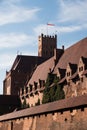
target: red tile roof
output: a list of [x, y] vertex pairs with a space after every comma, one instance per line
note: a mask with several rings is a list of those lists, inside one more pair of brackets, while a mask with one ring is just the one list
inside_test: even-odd
[[83, 70], [85, 71], [81, 74], [83, 75], [87, 74], [87, 70]]
[[63, 83], [66, 79], [66, 77], [62, 78], [59, 82], [59, 84]]
[[47, 60], [46, 59], [46, 58], [35, 56], [19, 55], [18, 54], [12, 66], [11, 70], [18, 70], [24, 72], [31, 72], [34, 66], [35, 68], [35, 65], [38, 65]]
[[46, 80], [47, 76], [50, 71], [51, 68], [51, 71], [54, 67], [54, 57], [51, 58], [43, 63], [37, 67], [32, 76], [28, 84], [33, 84], [35, 80], [35, 82], [38, 82], [40, 78], [41, 81], [42, 80]]
[[83, 96], [74, 97], [70, 98], [57, 101], [50, 103], [44, 104], [39, 106], [33, 107], [26, 109], [14, 112], [4, 115], [0, 116], [0, 121], [12, 120], [13, 119], [24, 117], [37, 115], [45, 113], [50, 113], [51, 111], [51, 113], [55, 111], [67, 110], [65, 109], [70, 110], [71, 108], [75, 108], [83, 106], [87, 106], [87, 95], [83, 95]]
[[72, 79], [76, 78], [77, 75], [78, 77], [78, 72], [76, 72], [69, 78]]
[[[54, 73], [56, 73], [58, 68], [61, 68], [61, 70], [66, 69], [68, 63], [69, 63], [71, 68], [74, 69], [74, 73], [73, 71], [74, 74], [77, 68], [77, 65], [79, 61], [80, 58], [83, 57], [87, 57], [87, 47], [86, 49], [87, 43], [87, 38], [84, 39], [78, 42], [72, 46], [65, 50], [58, 62], [54, 70]], [[49, 74], [50, 69], [53, 70], [54, 66], [54, 57], [51, 58], [47, 60], [47, 61], [43, 63], [38, 66], [37, 67], [32, 76], [29, 82], [27, 83], [29, 84], [33, 84], [35, 80], [36, 83], [37, 81], [38, 83], [39, 79], [44, 80], [46, 80], [47, 76], [48, 72]], [[85, 51], [82, 51], [83, 50]]]
[[73, 64], [78, 64], [79, 60], [82, 56], [85, 57], [87, 57], [87, 38], [85, 38], [83, 39], [70, 47], [66, 49], [60, 59], [55, 68], [55, 73], [57, 69], [57, 68], [61, 68], [66, 69], [66, 67], [69, 62]]

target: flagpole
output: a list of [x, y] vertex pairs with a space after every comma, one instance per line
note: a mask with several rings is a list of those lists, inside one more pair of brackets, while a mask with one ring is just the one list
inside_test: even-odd
[[55, 26], [55, 24], [47, 23], [47, 36], [48, 34], [48, 26]]
[[48, 22], [47, 24], [47, 36], [48, 34]]

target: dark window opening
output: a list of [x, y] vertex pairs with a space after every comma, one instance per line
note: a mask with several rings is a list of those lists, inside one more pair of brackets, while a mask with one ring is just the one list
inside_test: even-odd
[[65, 118], [65, 123], [67, 120], [67, 118]]
[[80, 67], [79, 68], [79, 72], [83, 71], [83, 66], [82, 66]]
[[70, 76], [70, 72], [67, 72], [67, 77]]
[[28, 87], [26, 87], [26, 93], [28, 93]]

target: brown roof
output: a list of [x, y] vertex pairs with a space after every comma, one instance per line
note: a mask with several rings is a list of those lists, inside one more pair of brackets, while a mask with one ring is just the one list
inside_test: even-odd
[[35, 80], [35, 82], [38, 82], [40, 78], [41, 81], [42, 80], [46, 80], [47, 76], [50, 71], [51, 68], [51, 71], [54, 67], [54, 57], [51, 58], [43, 63], [37, 67], [32, 76], [28, 84], [33, 84]]
[[33, 68], [34, 67], [40, 64], [45, 61], [46, 61], [46, 58], [35, 56], [19, 55], [18, 54], [12, 66], [11, 70], [17, 70], [23, 72], [31, 72]]
[[76, 72], [77, 68], [77, 64], [75, 64], [69, 63], [69, 65], [72, 71], [72, 74]]
[[14, 119], [23, 117], [37, 115], [45, 113], [49, 113], [51, 112], [64, 110], [68, 109], [67, 110], [71, 108], [74, 108], [82, 106], [87, 106], [87, 95], [83, 95], [83, 96], [74, 97], [70, 98], [57, 101], [50, 103], [44, 104], [39, 106], [33, 107], [26, 109], [15, 112], [10, 113], [5, 115], [0, 116], [0, 121], [2, 121]]
[[66, 69], [64, 69], [58, 68], [59, 72], [61, 76], [62, 79], [65, 75]]
[[73, 79], [77, 77], [78, 76], [78, 72], [76, 72], [69, 78], [72, 79]]
[[83, 57], [81, 57], [84, 64], [87, 65], [87, 58], [86, 58], [82, 56]]
[[87, 38], [85, 38], [83, 39], [72, 46], [66, 49], [60, 59], [55, 68], [55, 73], [57, 69], [57, 68], [61, 68], [66, 69], [66, 67], [69, 62], [74, 64], [78, 64], [79, 60], [82, 56], [85, 57], [87, 57]]
[[66, 79], [66, 77], [62, 78], [59, 82], [59, 84], [63, 83]]
[[83, 75], [87, 74], [87, 70], [83, 70], [85, 71], [81, 74]]

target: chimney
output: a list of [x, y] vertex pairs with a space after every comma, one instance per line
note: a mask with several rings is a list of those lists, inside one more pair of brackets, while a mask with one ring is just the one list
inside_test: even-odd
[[64, 50], [64, 45], [62, 45], [62, 50]]
[[58, 60], [58, 49], [54, 49], [54, 66], [55, 66]]

